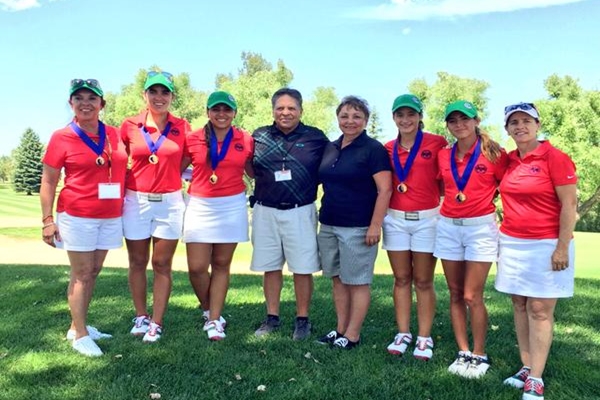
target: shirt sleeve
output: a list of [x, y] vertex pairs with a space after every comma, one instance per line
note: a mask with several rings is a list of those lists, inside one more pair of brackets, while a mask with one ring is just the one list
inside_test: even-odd
[[553, 149], [548, 159], [548, 167], [553, 186], [559, 186], [573, 184], [577, 184], [576, 166], [569, 156], [563, 152], [557, 149]]

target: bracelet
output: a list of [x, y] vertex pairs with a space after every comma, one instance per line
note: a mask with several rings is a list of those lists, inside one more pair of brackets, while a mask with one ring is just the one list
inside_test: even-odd
[[44, 224], [46, 220], [50, 218], [53, 219], [53, 215], [51, 214], [46, 216], [45, 215], [42, 219], [42, 221]]
[[42, 229], [44, 229], [50, 226], [55, 225], [55, 224], [56, 223], [53, 222], [43, 225]]

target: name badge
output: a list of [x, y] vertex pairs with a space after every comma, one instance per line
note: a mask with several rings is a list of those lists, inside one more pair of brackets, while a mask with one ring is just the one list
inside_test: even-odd
[[275, 171], [275, 181], [279, 182], [282, 181], [287, 181], [292, 180], [291, 170], [277, 170], [279, 171]]
[[118, 183], [99, 183], [98, 188], [98, 199], [120, 199], [121, 195], [120, 184]]

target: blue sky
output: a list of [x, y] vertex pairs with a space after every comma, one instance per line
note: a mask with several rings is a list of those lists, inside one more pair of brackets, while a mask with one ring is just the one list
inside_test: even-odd
[[52, 132], [68, 123], [72, 115], [67, 103], [69, 81], [74, 77], [99, 79], [105, 91], [116, 91], [132, 81], [137, 71], [155, 64], [172, 73], [188, 72], [196, 90], [213, 90], [216, 73], [234, 73], [241, 67], [240, 56], [242, 51], [258, 52], [274, 64], [281, 58], [294, 74], [293, 85], [307, 97], [317, 86], [333, 86], [339, 96], [354, 94], [364, 97], [381, 113], [385, 137], [393, 137], [395, 132], [389, 111], [394, 97], [407, 91], [408, 82], [421, 77], [432, 83], [438, 70], [487, 81], [490, 113], [487, 123], [501, 126], [503, 105], [546, 97], [542, 82], [552, 73], [574, 76], [585, 89], [600, 90], [600, 0], [347, 0], [343, 2], [320, 0], [277, 1], [267, 0], [232, 0], [222, 3], [185, 0], [156, 1], [96, 0], [0, 0], [0, 72], [4, 89], [0, 109], [2, 128], [0, 155], [7, 155], [18, 145], [20, 136], [27, 127], [32, 127], [46, 143]]

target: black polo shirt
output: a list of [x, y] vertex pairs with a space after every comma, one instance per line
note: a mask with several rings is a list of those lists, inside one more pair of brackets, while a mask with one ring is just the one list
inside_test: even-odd
[[391, 171], [391, 167], [388, 154], [383, 145], [378, 141], [370, 137], [364, 132], [342, 150], [341, 145], [343, 135], [338, 139], [327, 146], [319, 169], [319, 178], [323, 185], [324, 194], [321, 202], [322, 206], [319, 215], [319, 221], [324, 224], [335, 226], [350, 227], [366, 227], [370, 225], [378, 192], [373, 176], [382, 171]]
[[[255, 176], [255, 198], [257, 203], [273, 207], [280, 205], [304, 205], [314, 202], [316, 198], [318, 182], [318, 170], [325, 147], [330, 141], [322, 131], [317, 128], [300, 123], [292, 132], [285, 134], [279, 130], [275, 124], [258, 128], [253, 134], [255, 149], [253, 164]], [[283, 169], [290, 170], [292, 180], [275, 181], [275, 172]]]

